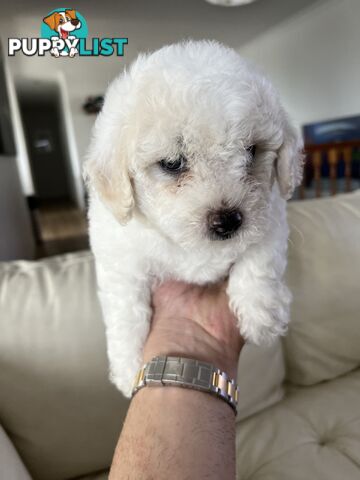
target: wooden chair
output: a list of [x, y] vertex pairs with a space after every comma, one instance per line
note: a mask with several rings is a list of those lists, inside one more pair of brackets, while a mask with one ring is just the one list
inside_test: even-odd
[[305, 151], [306, 157], [303, 181], [298, 191], [298, 198], [303, 199], [311, 197], [320, 197], [326, 195], [334, 195], [340, 192], [349, 192], [360, 187], [359, 180], [360, 150], [360, 140], [335, 143], [312, 145], [305, 145]]

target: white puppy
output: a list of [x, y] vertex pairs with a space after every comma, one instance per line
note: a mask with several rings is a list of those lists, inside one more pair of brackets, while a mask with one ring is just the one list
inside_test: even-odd
[[231, 308], [238, 318], [240, 332], [247, 340], [256, 344], [265, 343], [285, 332], [289, 317], [290, 294], [282, 279], [285, 267], [288, 231], [286, 220], [286, 202], [301, 179], [302, 166], [301, 139], [290, 123], [271, 84], [232, 50], [213, 41], [189, 42], [164, 47], [149, 55], [140, 55], [128, 71], [116, 78], [108, 89], [102, 111], [97, 118], [85, 171], [90, 187], [90, 232], [92, 249], [95, 255], [100, 295], [104, 316], [112, 380], [125, 395], [129, 396], [136, 371], [141, 366], [143, 346], [148, 333], [151, 317], [150, 297], [153, 281], [171, 278], [199, 284], [214, 282], [229, 276], [228, 293]]

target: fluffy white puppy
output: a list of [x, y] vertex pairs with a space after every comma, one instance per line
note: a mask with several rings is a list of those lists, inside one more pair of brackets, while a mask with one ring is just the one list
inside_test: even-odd
[[151, 319], [150, 295], [153, 282], [171, 278], [199, 284], [214, 282], [229, 276], [228, 293], [231, 308], [238, 318], [240, 332], [250, 342], [260, 345], [285, 332], [289, 317], [290, 294], [282, 279], [285, 267], [288, 231], [286, 220], [286, 202], [301, 179], [302, 164], [301, 139], [290, 123], [270, 82], [251, 67], [232, 49], [211, 41], [189, 42], [164, 47], [150, 55], [140, 55], [128, 70], [114, 80], [107, 91], [103, 108], [97, 119], [85, 169], [90, 188], [90, 238], [95, 257], [100, 295], [106, 327], [107, 345], [112, 380], [125, 395], [130, 395], [135, 373], [141, 365], [143, 346], [148, 333]]

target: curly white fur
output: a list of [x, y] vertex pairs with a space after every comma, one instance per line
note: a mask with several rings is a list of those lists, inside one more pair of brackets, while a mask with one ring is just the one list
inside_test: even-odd
[[[140, 55], [129, 70], [114, 80], [107, 92], [103, 108], [96, 122], [85, 171], [90, 187], [90, 208], [89, 212], [91, 244], [95, 255], [101, 302], [103, 308], [112, 380], [125, 395], [129, 395], [135, 374], [141, 363], [142, 351], [151, 319], [150, 295], [153, 281], [171, 277], [198, 284], [214, 282], [229, 275], [228, 292], [231, 307], [237, 316], [241, 333], [249, 341], [260, 345], [285, 332], [289, 317], [290, 294], [282, 280], [285, 267], [288, 230], [286, 222], [285, 203], [301, 180], [302, 161], [300, 136], [290, 123], [271, 84], [233, 50], [215, 42], [205, 41], [197, 42], [190, 41], [165, 47], [149, 55]], [[228, 240], [214, 241], [208, 236], [206, 218], [210, 210], [218, 209], [222, 205], [241, 210], [244, 221], [237, 234]], [[186, 157], [190, 169], [175, 179], [160, 169], [160, 159], [177, 159], [180, 154]], [[246, 147], [256, 145], [256, 158], [251, 159]]]

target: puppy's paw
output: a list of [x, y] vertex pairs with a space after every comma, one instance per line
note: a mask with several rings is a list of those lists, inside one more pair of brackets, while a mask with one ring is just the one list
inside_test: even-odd
[[277, 312], [267, 310], [263, 309], [261, 305], [256, 306], [256, 313], [250, 314], [244, 313], [240, 316], [239, 323], [240, 332], [247, 342], [257, 345], [271, 345], [278, 336], [282, 336], [286, 334], [288, 321], [283, 317], [281, 318]]
[[121, 362], [121, 364], [118, 362], [110, 362], [110, 374], [109, 376], [111, 381], [122, 393], [125, 397], [130, 398], [133, 389], [135, 377], [138, 371], [142, 365], [140, 358], [133, 359]]
[[286, 334], [289, 320], [289, 307], [291, 300], [291, 295], [288, 289], [282, 283], [277, 283], [276, 288], [263, 289], [260, 295], [250, 295], [245, 299], [242, 295], [241, 299], [231, 298], [230, 303], [231, 308], [238, 318], [238, 323], [241, 335], [250, 343], [257, 345], [270, 345], [278, 336], [282, 336]]

